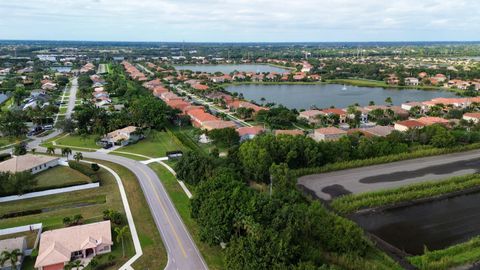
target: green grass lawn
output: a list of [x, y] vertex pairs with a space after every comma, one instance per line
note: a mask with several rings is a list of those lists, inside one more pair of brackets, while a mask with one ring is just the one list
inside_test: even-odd
[[91, 179], [87, 176], [77, 171], [66, 166], [58, 166], [39, 173], [34, 176], [37, 181], [37, 187], [48, 187], [53, 186], [58, 187], [63, 185], [68, 186], [76, 183], [81, 184], [86, 184], [91, 182]]
[[10, 98], [3, 103], [1, 107], [1, 111], [5, 111], [9, 109], [9, 107], [13, 104], [14, 100], [11, 96]]
[[34, 210], [43, 210], [42, 213], [10, 218], [6, 218], [0, 219], [0, 228], [5, 228], [43, 222], [44, 228], [49, 229], [63, 227], [62, 219], [68, 216], [72, 216], [76, 214], [81, 214], [84, 218], [86, 222], [93, 222], [102, 220], [102, 212], [106, 209], [112, 209], [123, 212], [123, 206], [117, 185], [112, 175], [105, 170], [100, 170], [99, 175], [102, 185], [98, 188], [71, 192], [11, 202], [0, 203], [0, 215], [21, 211]]
[[145, 155], [151, 157], [162, 157], [166, 156], [166, 151], [180, 150], [184, 151], [187, 149], [172, 133], [168, 132], [161, 132], [152, 130], [147, 136], [146, 138], [140, 141], [135, 144], [129, 145], [118, 149], [118, 151], [123, 152], [127, 152]]
[[61, 114], [65, 114], [67, 111], [67, 107], [62, 107], [59, 109], [59, 113]]
[[190, 217], [190, 201], [178, 183], [175, 177], [166, 169], [160, 164], [154, 163], [149, 165], [157, 174], [161, 180], [187, 228], [204, 258], [207, 264], [210, 269], [225, 269], [223, 257], [221, 250], [219, 246], [210, 246], [200, 240], [199, 233], [199, 225]]
[[10, 144], [19, 142], [25, 139], [25, 138], [6, 137], [2, 137], [4, 136], [0, 137], [0, 147], [2, 147]]
[[98, 136], [96, 135], [78, 136], [80, 135], [67, 135], [69, 136], [62, 137], [56, 140], [57, 145], [73, 146], [74, 147], [85, 148], [100, 149], [100, 146], [96, 145], [96, 140]]

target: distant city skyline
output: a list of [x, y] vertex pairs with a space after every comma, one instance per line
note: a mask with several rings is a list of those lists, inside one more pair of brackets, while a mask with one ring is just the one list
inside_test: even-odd
[[319, 1], [308, 0], [286, 1], [262, 0], [264, 1], [230, 0], [180, 1], [168, 0], [94, 0], [82, 1], [66, 0], [62, 1], [52, 0], [25, 0], [21, 1], [0, 2], [0, 11], [2, 15], [0, 22], [0, 39], [118, 41], [250, 42], [357, 42], [380, 41], [475, 41], [480, 40], [480, 2], [472, 0], [426, 0], [422, 1], [406, 0], [391, 1], [373, 0], [358, 1], [354, 0]]

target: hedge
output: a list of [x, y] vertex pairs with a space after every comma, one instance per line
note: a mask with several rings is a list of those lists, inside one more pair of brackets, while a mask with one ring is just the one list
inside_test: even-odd
[[70, 160], [69, 162], [68, 160], [69, 167], [80, 172], [81, 173], [91, 178], [93, 183], [99, 182], [99, 178], [97, 172], [98, 171], [94, 171], [91, 166], [88, 166], [76, 161], [72, 160]]

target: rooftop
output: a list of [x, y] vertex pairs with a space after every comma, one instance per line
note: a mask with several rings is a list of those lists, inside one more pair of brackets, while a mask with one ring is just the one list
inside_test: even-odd
[[25, 154], [27, 155], [16, 156], [12, 157], [12, 158], [0, 163], [0, 171], [3, 172], [12, 172], [12, 173], [25, 171], [30, 170], [35, 167], [49, 162], [58, 159], [58, 157], [56, 157], [41, 155]]

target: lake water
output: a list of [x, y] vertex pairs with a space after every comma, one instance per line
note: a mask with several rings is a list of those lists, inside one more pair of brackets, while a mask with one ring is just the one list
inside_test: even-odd
[[452, 245], [467, 241], [471, 238], [480, 234], [480, 193], [476, 193], [433, 202], [425, 203], [414, 206], [384, 211], [379, 213], [359, 215], [352, 217], [360, 226], [401, 250], [413, 255], [418, 255], [423, 253], [425, 245], [430, 250], [436, 250], [445, 248]]
[[282, 73], [288, 71], [285, 69], [273, 66], [260, 64], [222, 64], [220, 65], [177, 65], [174, 67], [178, 70], [188, 70], [205, 72], [210, 73], [221, 72], [225, 74], [228, 74], [235, 71], [251, 72], [260, 73], [267, 72], [271, 72]]
[[248, 84], [244, 85], [235, 85], [229, 86], [225, 89], [232, 93], [237, 92], [243, 94], [246, 100], [253, 100], [260, 104], [263, 96], [267, 102], [273, 102], [277, 104], [282, 104], [289, 108], [304, 109], [308, 109], [312, 106], [316, 106], [322, 108], [333, 106], [343, 108], [353, 104], [358, 103], [363, 106], [369, 105], [369, 101], [374, 101], [376, 105], [385, 104], [386, 97], [391, 97], [395, 106], [408, 101], [424, 101], [439, 97], [454, 97], [455, 93], [444, 91], [428, 91], [409, 89], [404, 90], [394, 89], [387, 89], [375, 87], [368, 87], [346, 86], [347, 90], [343, 90], [343, 85], [334, 84], [296, 85], [261, 85]]
[[70, 67], [59, 66], [55, 67], [51, 67], [51, 69], [61, 73], [65, 73], [70, 72], [72, 68]]

